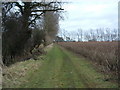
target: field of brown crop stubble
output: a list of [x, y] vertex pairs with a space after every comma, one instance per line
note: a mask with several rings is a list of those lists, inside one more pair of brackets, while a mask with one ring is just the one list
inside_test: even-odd
[[[58, 44], [80, 55], [85, 57], [94, 62], [94, 64], [96, 64], [99, 69], [100, 67], [101, 72], [109, 74], [109, 78], [112, 79], [113, 79], [113, 78], [117, 80], [117, 75], [118, 61], [117, 56], [118, 56], [117, 54], [118, 42], [59, 42]], [[108, 77], [107, 78], [108, 80]]]

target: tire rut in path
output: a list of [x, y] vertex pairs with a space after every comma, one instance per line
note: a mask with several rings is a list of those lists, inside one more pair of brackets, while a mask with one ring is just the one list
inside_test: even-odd
[[[63, 74], [64, 79], [63, 77], [63, 80], [67, 80], [65, 81], [67, 82], [62, 84], [67, 84], [65, 85], [69, 88], [75, 88], [75, 83], [73, 77], [73, 73], [72, 75], [73, 68], [71, 68], [72, 65], [70, 61], [69, 63], [69, 58], [63, 55], [62, 59], [63, 61], [62, 67], [61, 70], [61, 77]], [[60, 52], [64, 54], [62, 51]]]
[[65, 52], [63, 48], [59, 48], [63, 50], [62, 51], [64, 54], [65, 55], [64, 60], [67, 60], [68, 64], [69, 62], [73, 68], [74, 71], [77, 75], [80, 81], [82, 81], [82, 83], [83, 83], [85, 87], [90, 88], [95, 87], [95, 83], [92, 83], [90, 84], [85, 76], [81, 75], [80, 70], [77, 66], [77, 65], [74, 64], [71, 58], [71, 56], [67, 55], [69, 54]]

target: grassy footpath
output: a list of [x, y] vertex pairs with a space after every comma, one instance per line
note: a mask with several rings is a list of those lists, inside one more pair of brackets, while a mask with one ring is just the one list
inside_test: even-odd
[[[4, 87], [8, 87], [31, 88], [114, 88], [118, 85], [107, 81], [104, 81], [104, 75], [101, 74], [97, 72], [96, 71], [90, 63], [83, 58], [79, 58], [72, 53], [60, 48], [61, 47], [55, 46], [48, 52], [48, 54], [44, 56], [43, 55], [44, 60], [40, 60], [34, 61], [33, 60], [24, 62], [21, 64], [22, 66], [19, 66], [17, 65], [12, 72], [16, 71], [17, 69], [17, 74], [19, 70], [24, 69], [21, 67], [23, 66], [24, 68], [26, 65], [25, 75], [18, 77], [16, 74], [14, 77], [13, 75], [11, 80], [9, 79], [10, 80], [5, 79], [6, 81], [6, 83], [4, 83]], [[14, 64], [13, 67], [15, 67]], [[13, 79], [17, 78], [16, 79], [16, 80]], [[31, 66], [32, 65], [34, 66]], [[32, 68], [29, 68], [30, 67]]]

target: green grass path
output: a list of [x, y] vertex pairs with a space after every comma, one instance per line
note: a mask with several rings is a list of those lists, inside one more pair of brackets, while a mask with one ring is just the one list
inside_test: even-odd
[[[104, 76], [96, 71], [92, 65], [84, 58], [80, 58], [75, 55], [71, 52], [68, 51], [64, 49], [59, 47], [60, 46], [54, 46], [48, 53], [48, 54], [44, 56], [44, 60], [42, 62], [42, 65], [39, 66], [38, 69], [33, 72], [28, 72], [29, 74], [28, 76], [23, 78], [24, 79], [28, 81], [29, 82], [24, 82], [20, 85], [14, 87], [27, 88], [112, 88], [117, 87], [117, 85], [113, 83], [105, 81], [104, 80]], [[42, 61], [41, 60], [39, 60], [38, 63]]]

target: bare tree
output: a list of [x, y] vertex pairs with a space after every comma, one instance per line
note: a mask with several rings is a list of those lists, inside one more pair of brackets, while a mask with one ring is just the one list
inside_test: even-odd
[[105, 34], [104, 29], [99, 28], [101, 29], [99, 29], [100, 33], [100, 41], [105, 41]]
[[59, 13], [57, 12], [47, 12], [46, 14], [45, 12], [44, 19], [44, 23], [45, 37], [45, 41], [46, 45], [51, 43], [54, 39], [59, 29]]
[[66, 36], [67, 38], [66, 34], [67, 32], [64, 28], [63, 30], [63, 38], [66, 42]]
[[82, 29], [78, 29], [77, 33], [78, 39], [78, 41], [82, 41], [83, 37], [83, 33]]
[[110, 28], [106, 28], [106, 33], [105, 38], [106, 36], [106, 41], [110, 41], [111, 39], [111, 35], [110, 37], [111, 33], [110, 35], [111, 31]]
[[84, 36], [85, 40], [90, 41], [91, 39], [91, 37], [88, 31], [84, 33]]
[[115, 29], [111, 32], [111, 39], [112, 41], [117, 40], [118, 36], [118, 31], [119, 30]]

